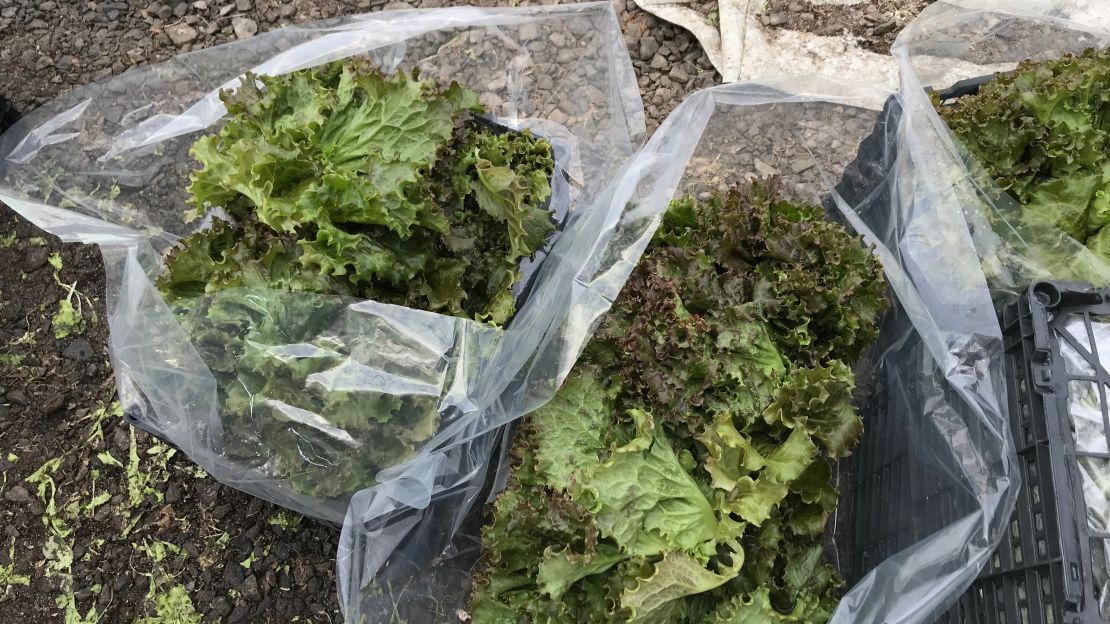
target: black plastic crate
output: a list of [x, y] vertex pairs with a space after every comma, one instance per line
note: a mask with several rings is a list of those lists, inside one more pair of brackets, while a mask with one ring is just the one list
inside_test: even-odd
[[[1110, 586], [1107, 568], [1110, 521], [1110, 492], [1101, 492], [1102, 503], [1091, 489], [1096, 478], [1110, 479], [1110, 413], [1107, 409], [1110, 375], [1102, 363], [1099, 347], [1110, 351], [1110, 290], [1075, 283], [1038, 282], [1002, 313], [1010, 420], [1024, 482], [1005, 538], [978, 579], [943, 621], [962, 624], [1027, 622], [1031, 624], [1080, 624], [1110, 621], [1110, 609], [1100, 604]], [[1091, 512], [1092, 505], [1102, 506], [1102, 514]], [[1089, 501], [1085, 489], [1095, 495]]]

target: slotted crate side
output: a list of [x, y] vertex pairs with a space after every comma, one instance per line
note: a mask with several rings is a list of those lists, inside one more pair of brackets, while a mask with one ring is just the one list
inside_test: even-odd
[[[852, 481], [847, 494], [852, 497], [852, 515], [848, 538], [850, 556], [843, 572], [850, 583], [856, 582], [882, 561], [945, 528], [977, 506], [974, 497], [943, 469], [948, 458], [927, 455], [922, 449], [946, 448], [947, 442], [930, 442], [931, 438], [943, 435], [929, 417], [939, 394], [951, 399], [953, 391], [939, 369], [934, 366], [930, 374], [922, 373], [922, 363], [929, 357], [917, 334], [909, 331], [909, 321], [897, 306], [886, 317], [877, 350], [905, 349], [908, 356], [895, 359], [905, 365], [901, 368], [882, 367], [877, 373], [873, 390], [862, 402], [860, 411], [864, 421], [863, 438], [852, 459]], [[942, 414], [966, 422], [976, 422], [967, 414]], [[980, 434], [969, 428], [968, 435], [973, 437]]]

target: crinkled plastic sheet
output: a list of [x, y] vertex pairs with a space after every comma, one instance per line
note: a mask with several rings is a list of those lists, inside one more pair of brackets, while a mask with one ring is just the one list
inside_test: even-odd
[[[589, 291], [605, 292], [586, 320], [554, 329], [558, 332], [594, 325], [646, 246], [671, 199], [684, 193], [704, 197], [748, 177], [778, 174], [789, 197], [823, 203], [832, 215], [865, 236], [883, 261], [896, 309], [884, 320], [878, 345], [858, 369], [862, 396], [886, 408], [865, 414], [865, 434], [857, 455], [883, 458], [883, 452], [897, 453], [871, 475], [858, 473], [867, 465], [841, 461], [836, 477], [842, 494], [837, 515], [830, 524], [828, 555], [851, 583], [833, 622], [922, 622], [955, 599], [985, 561], [1013, 504], [1017, 486], [1002, 390], [1001, 332], [966, 223], [957, 207], [912, 202], [922, 156], [887, 144], [897, 131], [898, 99], [884, 109], [890, 93], [808, 77], [721, 86], [698, 92], [681, 104], [614, 181], [607, 198], [610, 213], [627, 206], [619, 221], [608, 224], [604, 251], [585, 265], [577, 282]], [[426, 508], [398, 512], [388, 483], [355, 495], [345, 523], [338, 562], [341, 601], [349, 622], [458, 622], [470, 589], [470, 573], [479, 557], [484, 508], [504, 481], [504, 450], [512, 433], [508, 428], [444, 451], [438, 460], [447, 468], [500, 448], [499, 459], [432, 498]], [[925, 503], [936, 487], [952, 494], [947, 516], [925, 532], [919, 523], [885, 523], [881, 547], [857, 556], [876, 530], [867, 520], [891, 516], [890, 501], [872, 495], [914, 488]], [[887, 479], [892, 460], [921, 476], [895, 483]], [[862, 140], [877, 131], [865, 164], [854, 164]]]
[[[33, 112], [2, 138], [0, 199], [37, 225], [65, 240], [99, 244], [105, 257], [111, 353], [122, 404], [140, 425], [172, 442], [222, 482], [312, 516], [340, 523], [351, 493], [308, 495], [304, 486], [330, 485], [339, 470], [367, 471], [394, 494], [395, 506], [425, 508], [433, 491], [483, 470], [489, 458], [486, 433], [548, 399], [575, 359], [592, 321], [619, 287], [620, 269], [589, 284], [580, 281], [581, 265], [597, 258], [602, 238], [623, 208], [598, 198], [645, 134], [642, 103], [614, 10], [608, 2], [518, 9], [458, 8], [377, 13], [284, 29], [239, 42], [188, 54], [79, 89]], [[355, 55], [367, 55], [387, 70], [419, 67], [421, 75], [445, 84], [453, 80], [477, 91], [488, 112], [510, 127], [528, 127], [553, 141], [559, 163], [552, 206], [570, 212], [564, 230], [533, 274], [522, 308], [504, 331], [467, 320], [370, 301], [246, 289], [211, 296], [253, 305], [294, 338], [287, 344], [250, 345], [277, 362], [326, 356], [334, 363], [310, 377], [308, 385], [348, 394], [369, 404], [389, 396], [389, 421], [399, 420], [426, 431], [424, 442], [386, 434], [367, 440], [320, 414], [257, 395], [247, 419], [232, 426], [220, 417], [214, 376], [201, 358], [195, 334], [188, 334], [154, 287], [164, 252], [195, 227], [181, 222], [192, 161], [187, 150], [199, 136], [218, 130], [225, 112], [217, 94], [222, 87], [234, 87], [245, 72], [280, 74]], [[284, 478], [274, 478], [277, 455], [270, 446], [284, 445], [302, 459]], [[397, 453], [397, 445], [415, 458], [403, 468], [375, 461], [378, 453]], [[325, 328], [306, 336], [300, 325], [306, 313], [328, 315]], [[441, 447], [466, 448], [467, 454], [443, 455]], [[366, 421], [384, 416], [367, 406]]]

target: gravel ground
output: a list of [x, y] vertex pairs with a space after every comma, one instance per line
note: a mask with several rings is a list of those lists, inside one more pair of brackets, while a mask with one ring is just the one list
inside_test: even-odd
[[[62, 244], [28, 224], [6, 207], [0, 207], [0, 520], [0, 622], [46, 623], [61, 622], [340, 622], [334, 576], [337, 529], [299, 517], [217, 483], [169, 447], [122, 424], [107, 356], [103, 266], [96, 248]], [[24, 112], [77, 86], [175, 55], [294, 23], [386, 8], [381, 0], [57, 0], [0, 0], [0, 93]], [[690, 92], [720, 81], [692, 36], [622, 1], [617, 3], [652, 129]], [[800, 151], [764, 161], [743, 160], [741, 170], [761, 172], [764, 167], [806, 173], [808, 156]], [[896, 30], [886, 27], [890, 8], [884, 5], [863, 31], [852, 27], [851, 32], [885, 41]], [[786, 20], [767, 16], [776, 27], [805, 28], [805, 1], [785, 5]], [[728, 172], [714, 160], [691, 190], [712, 190]], [[443, 6], [442, 0], [388, 4], [389, 8]]]
[[934, 0], [880, 0], [844, 5], [815, 3], [810, 0], [769, 0], [760, 22], [769, 27], [804, 31], [826, 36], [848, 34], [859, 39], [863, 48], [881, 54], [888, 53], [896, 35], [913, 17]]

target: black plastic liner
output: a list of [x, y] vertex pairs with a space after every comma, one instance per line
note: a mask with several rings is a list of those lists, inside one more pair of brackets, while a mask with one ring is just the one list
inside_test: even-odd
[[[22, 117], [12, 102], [2, 95], [0, 95], [0, 134], [2, 134], [14, 125]], [[3, 179], [5, 168], [4, 159], [0, 158], [0, 179]]]
[[[858, 369], [871, 369], [871, 375], [858, 378], [857, 402], [865, 427], [858, 447], [847, 463], [847, 478], [841, 485], [842, 493], [838, 511], [845, 514], [844, 526], [837, 526], [837, 547], [846, 554], [840, 558], [841, 572], [850, 586], [859, 582], [881, 562], [955, 523], [966, 510], [978, 507], [973, 495], [943, 475], [945, 458], [927, 456], [930, 448], [946, 448], [948, 442], [919, 443], [941, 434], [934, 425], [917, 418], [899, 417], [905, 414], [928, 415], [930, 401], [938, 395], [953, 399], [954, 391], [942, 370], [934, 364], [923, 340], [896, 296], [892, 296], [893, 307], [882, 318], [878, 339], [870, 352], [879, 365], [861, 364]], [[897, 134], [902, 115], [900, 99], [889, 97], [873, 131], [861, 142], [856, 160], [849, 164], [834, 192], [869, 222], [873, 231], [895, 230], [899, 225], [889, 207], [893, 201], [891, 184], [897, 165]], [[830, 198], [825, 205], [828, 216], [849, 227]], [[973, 414], [959, 413], [956, 418], [965, 423], [981, 422]], [[953, 410], [967, 409], [963, 400], [948, 400]]]
[[15, 124], [21, 116], [19, 112], [11, 102], [4, 96], [0, 94], [0, 133], [5, 131]]

